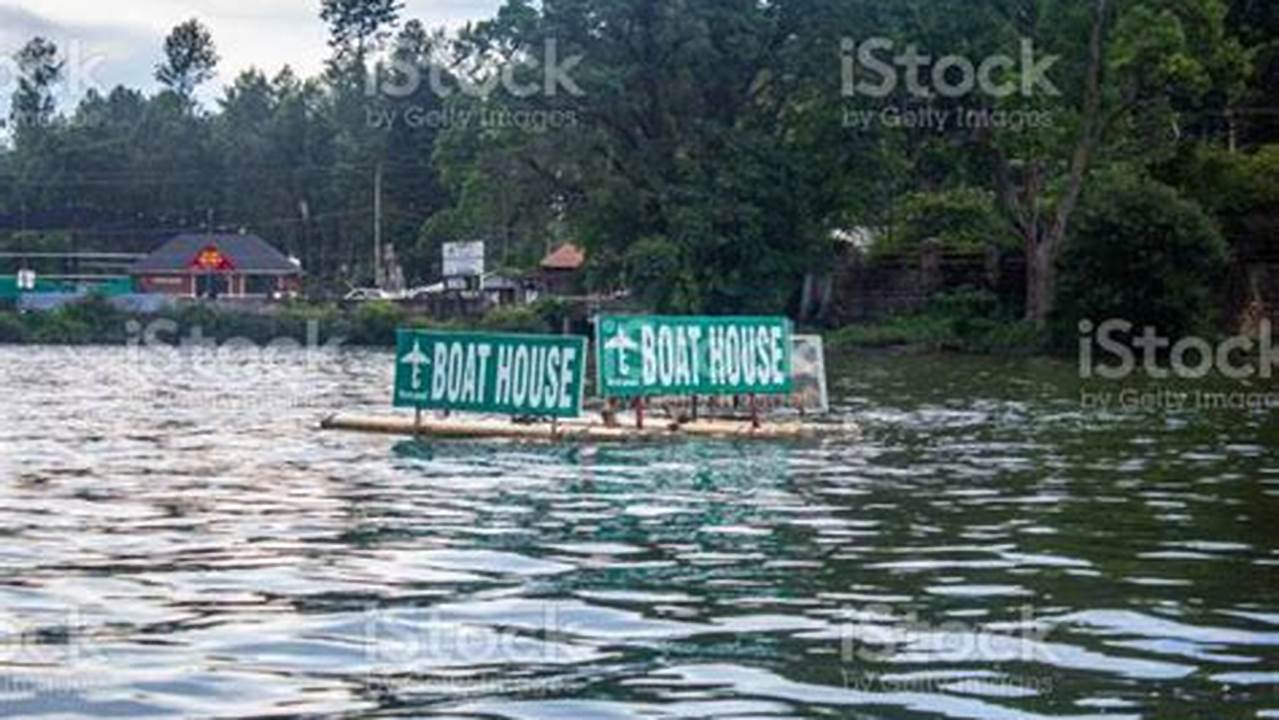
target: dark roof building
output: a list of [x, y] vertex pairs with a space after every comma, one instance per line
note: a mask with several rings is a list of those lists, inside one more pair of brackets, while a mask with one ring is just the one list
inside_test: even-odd
[[258, 236], [246, 234], [183, 234], [173, 238], [131, 267], [130, 273], [135, 279], [140, 291], [192, 297], [267, 297], [295, 293], [300, 289], [301, 267]]

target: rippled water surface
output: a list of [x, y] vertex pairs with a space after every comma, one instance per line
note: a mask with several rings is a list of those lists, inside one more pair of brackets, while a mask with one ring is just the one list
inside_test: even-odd
[[336, 409], [389, 412], [391, 357], [375, 353], [313, 359], [232, 351], [215, 356], [137, 354], [124, 349], [4, 349], [0, 351], [0, 609], [0, 714], [55, 716], [431, 715], [486, 718], [817, 717], [891, 718], [1279, 717], [1279, 424], [1266, 412], [1085, 412], [1071, 367], [1045, 361], [861, 356], [834, 363], [831, 381], [837, 412], [863, 424], [864, 439], [801, 446], [698, 443], [647, 447], [531, 447], [413, 442], [315, 431], [319, 419]]

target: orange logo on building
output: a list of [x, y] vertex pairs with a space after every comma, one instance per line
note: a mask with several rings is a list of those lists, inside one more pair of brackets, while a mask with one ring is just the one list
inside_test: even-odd
[[211, 246], [205, 248], [197, 255], [193, 265], [196, 269], [208, 271], [221, 271], [232, 270], [235, 266], [215, 247]]

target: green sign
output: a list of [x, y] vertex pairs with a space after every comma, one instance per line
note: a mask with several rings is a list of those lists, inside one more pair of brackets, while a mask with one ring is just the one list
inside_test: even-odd
[[399, 407], [562, 418], [579, 416], [582, 411], [586, 354], [586, 338], [573, 337], [437, 332], [400, 330], [397, 334], [395, 405]]
[[788, 319], [767, 317], [701, 317], [599, 316], [596, 323], [596, 344], [599, 391], [603, 397], [623, 397], [696, 395], [781, 394], [791, 391], [791, 327]]

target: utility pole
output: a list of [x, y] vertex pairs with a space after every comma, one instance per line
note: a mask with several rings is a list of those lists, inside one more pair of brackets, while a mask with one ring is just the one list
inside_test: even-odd
[[382, 188], [383, 166], [380, 161], [375, 168], [374, 189], [374, 286], [380, 289], [383, 285], [382, 270], [382, 239], [381, 235], [382, 219]]

